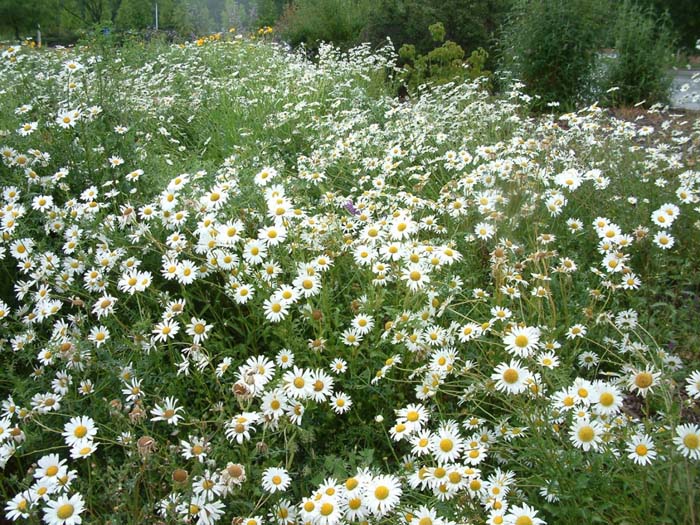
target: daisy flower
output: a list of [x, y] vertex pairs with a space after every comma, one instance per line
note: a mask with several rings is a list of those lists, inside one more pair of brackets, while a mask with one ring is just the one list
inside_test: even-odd
[[293, 366], [294, 360], [294, 354], [290, 350], [286, 349], [281, 349], [278, 353], [276, 357], [276, 362], [279, 367], [283, 369], [287, 369]]
[[411, 264], [402, 271], [401, 278], [412, 292], [416, 292], [430, 282], [430, 279], [427, 271], [421, 264]]
[[506, 346], [507, 351], [519, 357], [527, 357], [540, 347], [540, 337], [541, 333], [539, 329], [535, 327], [527, 327], [517, 327], [513, 329], [504, 337], [503, 342]]
[[286, 317], [289, 312], [289, 306], [276, 297], [272, 297], [264, 301], [263, 306], [264, 313], [267, 320], [274, 323], [279, 322]]
[[21, 136], [27, 136], [29, 135], [38, 129], [38, 124], [37, 120], [32, 122], [28, 122], [24, 123], [17, 129], [17, 133]]
[[644, 397], [652, 391], [653, 387], [657, 386], [661, 373], [653, 371], [653, 368], [648, 367], [643, 370], [632, 370], [627, 379], [627, 386], [630, 392], [635, 393], [635, 392]]
[[313, 388], [313, 381], [310, 371], [294, 366], [293, 370], [288, 371], [284, 374], [282, 379], [284, 387], [284, 391], [294, 399], [303, 399], [307, 398], [312, 394]]
[[258, 234], [258, 239], [264, 242], [269, 246], [275, 246], [283, 243], [287, 236], [287, 230], [282, 226], [270, 226], [263, 228], [259, 229]]
[[184, 418], [177, 413], [184, 409], [177, 406], [178, 400], [173, 397], [166, 397], [164, 401], [164, 405], [162, 406], [158, 404], [150, 411], [153, 416], [150, 421], [165, 421], [169, 424], [177, 425], [179, 420]]
[[287, 490], [291, 482], [291, 478], [285, 469], [272, 467], [265, 470], [262, 477], [262, 486], [264, 490], [270, 493], [283, 492]]
[[342, 340], [345, 345], [350, 346], [357, 347], [361, 342], [363, 338], [357, 331], [355, 328], [348, 328], [341, 333]]
[[8, 520], [16, 521], [20, 518], [27, 519], [31, 513], [29, 513], [31, 506], [32, 498], [28, 491], [23, 491], [16, 495], [10, 500], [7, 503], [5, 507], [5, 515]]
[[366, 503], [371, 512], [377, 517], [381, 517], [387, 514], [399, 504], [402, 491], [399, 479], [392, 475], [382, 475], [370, 479], [367, 484], [366, 495]]
[[180, 326], [178, 322], [172, 319], [166, 319], [156, 325], [152, 331], [153, 336], [153, 340], [157, 342], [164, 342], [175, 337], [175, 335], [179, 332]]
[[508, 514], [505, 517], [505, 525], [546, 525], [545, 521], [537, 517], [537, 511], [525, 503], [521, 506], [514, 505], [509, 508]]
[[117, 298], [107, 295], [105, 295], [98, 299], [93, 306], [92, 311], [97, 317], [99, 319], [104, 316], [110, 315], [114, 310], [115, 305], [117, 301]]
[[200, 319], [192, 316], [190, 323], [186, 327], [186, 333], [193, 337], [193, 341], [195, 344], [199, 344], [208, 338], [209, 333], [213, 326], [206, 323], [205, 319]]
[[554, 351], [541, 352], [537, 357], [537, 361], [540, 366], [551, 369], [559, 366], [560, 362]]
[[188, 436], [189, 441], [182, 440], [180, 444], [182, 456], [186, 459], [196, 459], [201, 463], [203, 463], [209, 451], [209, 446], [205, 439], [193, 436]]
[[94, 453], [98, 446], [98, 444], [90, 440], [82, 440], [73, 444], [71, 448], [70, 454], [72, 459], [84, 459], [90, 456]]
[[68, 129], [74, 127], [76, 123], [77, 119], [75, 112], [71, 111], [67, 111], [59, 114], [56, 118], [56, 122], [60, 127], [64, 129]]
[[85, 507], [84, 501], [81, 494], [77, 493], [69, 498], [66, 496], [60, 496], [57, 501], [49, 500], [44, 510], [44, 522], [50, 525], [77, 525], [83, 522], [80, 515], [83, 511]]
[[464, 442], [459, 433], [458, 427], [454, 421], [450, 420], [444, 422], [431, 438], [431, 451], [436, 460], [441, 463], [450, 463], [458, 460], [464, 448]]
[[257, 422], [260, 416], [258, 413], [252, 412], [243, 412], [227, 422], [225, 426], [225, 434], [230, 441], [236, 441], [239, 445], [250, 439], [250, 432], [254, 432], [256, 430], [253, 425]]
[[528, 369], [522, 366], [518, 360], [511, 360], [510, 363], [501, 363], [495, 368], [491, 378], [495, 383], [496, 390], [506, 393], [513, 394], [519, 394], [528, 390], [528, 381], [532, 376]]
[[374, 325], [374, 320], [372, 317], [365, 314], [359, 314], [353, 319], [352, 323], [352, 327], [356, 330], [359, 335], [365, 335], [370, 332]]
[[334, 379], [321, 369], [316, 369], [311, 374], [312, 390], [310, 396], [317, 403], [325, 402], [326, 398], [333, 394], [333, 389]]
[[295, 289], [302, 295], [307, 298], [315, 296], [320, 292], [321, 286], [318, 276], [314, 275], [305, 275], [303, 274], [296, 277], [292, 283]]
[[262, 398], [260, 408], [265, 415], [276, 419], [280, 418], [288, 407], [288, 400], [282, 389], [277, 389], [266, 392]]
[[124, 164], [124, 159], [118, 156], [112, 156], [108, 158], [109, 167], [110, 166], [111, 168], [115, 168], [123, 164]]
[[92, 440], [98, 432], [94, 422], [90, 417], [84, 416], [72, 417], [64, 426], [64, 430], [62, 434], [68, 446], [72, 446], [75, 444], [84, 440]]
[[406, 424], [410, 432], [422, 429], [424, 425], [426, 425], [430, 417], [430, 416], [426, 408], [421, 404], [410, 404], [405, 407], [396, 411], [398, 421]]
[[254, 179], [254, 183], [259, 186], [265, 186], [278, 175], [278, 171], [271, 167], [264, 167], [260, 172], [255, 175]]
[[110, 333], [108, 329], [102, 325], [91, 328], [90, 332], [88, 336], [88, 340], [92, 342], [98, 347], [105, 343], [110, 337]]
[[695, 399], [700, 399], [700, 370], [696, 370], [689, 375], [686, 379], [686, 386], [685, 388], [687, 395]]
[[660, 231], [655, 234], [653, 241], [660, 248], [666, 250], [672, 248], [675, 243], [675, 239], [672, 235], [665, 231]]
[[700, 460], [700, 426], [692, 424], [684, 424], [676, 427], [676, 435], [673, 439], [673, 443], [677, 446], [677, 449], [684, 457], [695, 460]]
[[570, 438], [574, 446], [585, 451], [593, 450], [597, 452], [602, 442], [603, 427], [596, 421], [589, 421], [588, 418], [581, 418], [572, 425], [570, 432]]
[[581, 338], [585, 336], [587, 332], [587, 328], [581, 324], [575, 324], [568, 329], [566, 334], [566, 338], [572, 340], [572, 339]]
[[611, 415], [616, 414], [621, 411], [623, 403], [623, 397], [621, 392], [615, 385], [599, 382], [594, 385], [590, 400], [594, 405], [594, 410], [597, 414], [606, 415]]
[[645, 466], [651, 463], [656, 458], [657, 454], [656, 450], [654, 448], [654, 444], [650, 437], [642, 434], [637, 434], [631, 438], [626, 447], [627, 457], [635, 462], [636, 464]]
[[346, 394], [342, 392], [338, 392], [331, 396], [329, 403], [330, 402], [331, 407], [336, 414], [343, 414], [349, 411], [352, 405], [352, 401], [350, 397]]
[[340, 358], [335, 358], [331, 363], [330, 367], [331, 371], [337, 375], [344, 374], [347, 370], [347, 362]]
[[260, 264], [264, 262], [264, 260], [267, 255], [267, 251], [266, 244], [262, 241], [254, 239], [249, 239], [245, 244], [243, 251], [243, 257], [245, 261], [252, 265]]

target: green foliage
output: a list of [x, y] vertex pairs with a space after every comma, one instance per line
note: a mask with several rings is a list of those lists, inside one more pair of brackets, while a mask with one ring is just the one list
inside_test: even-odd
[[647, 104], [667, 100], [671, 81], [668, 71], [673, 58], [673, 47], [667, 17], [657, 18], [651, 9], [641, 7], [630, 0], [626, 0], [619, 8], [615, 18], [614, 31], [616, 58], [609, 61], [603, 83], [604, 90], [615, 89], [609, 95], [609, 101], [615, 104], [633, 104], [646, 100]]
[[283, 38], [294, 46], [303, 44], [309, 49], [316, 49], [321, 42], [331, 42], [342, 48], [348, 48], [353, 45], [359, 43], [361, 33], [367, 22], [371, 0], [295, 0], [285, 11], [278, 24], [278, 29]]
[[237, 29], [250, 27], [251, 22], [250, 18], [249, 11], [244, 3], [237, 0], [225, 0], [221, 15], [221, 22], [224, 29], [229, 28], [237, 28]]
[[684, 49], [697, 54], [696, 44], [700, 36], [700, 11], [697, 0], [639, 0], [640, 5], [645, 6], [653, 7], [657, 15], [668, 14], [671, 27], [678, 37], [678, 44]]
[[255, 25], [259, 27], [275, 25], [282, 14], [286, 3], [288, 3], [284, 0], [256, 0], [253, 10], [255, 14]]
[[[324, 48], [316, 61], [259, 40], [209, 41], [181, 47], [127, 40], [119, 47], [94, 37], [89, 46], [59, 52], [19, 48], [17, 59], [0, 63], [5, 94], [0, 101], [2, 209], [0, 400], [17, 447], [0, 446], [2, 504], [36, 486], [36, 463], [55, 452], [76, 475], [65, 495], [82, 495], [84, 523], [176, 523], [193, 520], [202, 480], [236, 462], [246, 469], [247, 481], [212, 499], [223, 504], [215, 523], [238, 523], [243, 516], [276, 516], [284, 499], [295, 509], [329, 477], [336, 478], [343, 497], [346, 479], [364, 467], [359, 494], [371, 494], [368, 482], [383, 473], [401, 478], [400, 506], [371, 516], [384, 523], [399, 523], [408, 512], [425, 506], [446, 522], [483, 523], [493, 516], [491, 502], [469, 493], [478, 487], [499, 488], [510, 513], [525, 500], [547, 524], [694, 524], [699, 490], [696, 459], [687, 458], [674, 441], [679, 423], [696, 421], [700, 402], [689, 398], [689, 373], [697, 368], [700, 275], [692, 264], [700, 258], [696, 178], [698, 128], [680, 142], [673, 117], [652, 131], [614, 120], [596, 106], [562, 118], [524, 118], [523, 95], [516, 90], [496, 99], [468, 82], [433, 86], [408, 104], [396, 104], [380, 80], [396, 59], [362, 47], [346, 54]], [[448, 41], [427, 52], [403, 45], [402, 59], [436, 72], [462, 67], [466, 54], [458, 43]], [[272, 414], [264, 397], [294, 390], [281, 361], [271, 366], [281, 348], [289, 349], [315, 389], [285, 397], [285, 414]], [[439, 501], [434, 487], [414, 488], [406, 479], [442, 466], [470, 476], [451, 500]], [[98, 447], [87, 460], [72, 458], [66, 425], [77, 415], [95, 420]], [[333, 392], [351, 396], [350, 411], [339, 415], [313, 379], [330, 373], [336, 357], [348, 369], [334, 377]], [[297, 299], [275, 323], [266, 312], [284, 286], [301, 293], [310, 277], [318, 277], [316, 293]], [[293, 480], [286, 492], [272, 494], [260, 488], [266, 468], [283, 466]], [[627, 457], [638, 432], [650, 438], [656, 456], [644, 467]], [[402, 440], [394, 439], [412, 403], [427, 414]], [[574, 426], [580, 420], [600, 425], [590, 451], [583, 448]], [[458, 456], [446, 464], [438, 440], [447, 432], [460, 440]], [[177, 399], [179, 426], [155, 417], [167, 396]], [[242, 412], [255, 414], [249, 436], [230, 437]], [[125, 292], [130, 272], [152, 276], [142, 291]], [[264, 261], [249, 263], [247, 247], [267, 237]], [[527, 378], [515, 386], [495, 368], [509, 363]], [[40, 523], [49, 502], [33, 499], [27, 523]], [[650, 390], [635, 393], [637, 370], [654, 371]], [[196, 279], [170, 278], [171, 267], [196, 264]], [[467, 60], [474, 72], [485, 68], [487, 51], [477, 48]], [[167, 340], [152, 338], [166, 318], [180, 328]], [[417, 432], [426, 432], [426, 454], [410, 455]], [[530, 350], [507, 339], [529, 326]], [[621, 406], [604, 405], [600, 392], [614, 388]], [[261, 233], [284, 224], [286, 236], [277, 243]], [[73, 127], [56, 116], [80, 107]], [[676, 237], [673, 247], [652, 240], [663, 231]], [[371, 266], [359, 260], [362, 249], [378, 251]], [[207, 458], [185, 454], [196, 438]], [[111, 333], [102, 343], [90, 334], [102, 325]], [[271, 166], [277, 174], [272, 183], [257, 178]], [[199, 341], [196, 318], [211, 327]], [[60, 410], [45, 400], [60, 391]], [[361, 315], [374, 324], [359, 335]], [[33, 240], [29, 255], [16, 249]], [[242, 285], [255, 292], [241, 301]]]
[[[491, 72], [485, 71], [485, 65], [489, 55], [483, 48], [473, 51], [468, 60], [464, 61], [465, 53], [461, 46], [449, 39], [439, 47], [434, 48], [425, 54], [417, 54], [415, 45], [405, 43], [399, 50], [399, 56], [404, 65], [400, 79], [409, 90], [414, 90], [420, 85], [428, 81], [437, 84], [468, 79], [472, 80], [484, 76], [489, 77]], [[441, 21], [429, 26], [428, 30], [435, 42], [443, 42], [445, 37], [445, 29]]]
[[430, 25], [428, 28], [432, 38], [436, 42], [444, 42], [446, 33], [444, 26], [441, 22], [437, 22], [437, 23]]
[[116, 18], [116, 24], [119, 29], [142, 29], [154, 24], [154, 5], [150, 2], [145, 2], [141, 0], [122, 0]]
[[425, 29], [437, 21], [443, 25], [444, 35], [436, 41], [442, 42], [447, 37], [467, 51], [482, 47], [490, 53], [494, 48], [494, 36], [513, 0], [449, 0], [443, 1], [431, 0], [427, 1], [415, 0], [380, 0], [374, 3], [369, 21], [364, 31], [365, 37], [377, 44], [388, 36], [398, 49], [405, 44], [413, 44], [419, 53], [427, 53], [433, 49], [435, 41], [430, 31]]
[[37, 25], [48, 19], [48, 15], [57, 8], [57, 2], [54, 0], [29, 0], [18, 2], [15, 0], [0, 0], [0, 33], [4, 33], [11, 34], [16, 40], [20, 40], [29, 34], [35, 34]]
[[609, 6], [609, 0], [517, 0], [505, 26], [502, 43], [502, 65], [525, 83], [529, 94], [535, 97], [532, 105], [537, 109], [542, 109], [549, 103], [560, 103], [566, 108], [571, 108], [581, 101], [587, 88], [587, 82], [594, 67], [596, 55], [603, 39], [604, 20]]

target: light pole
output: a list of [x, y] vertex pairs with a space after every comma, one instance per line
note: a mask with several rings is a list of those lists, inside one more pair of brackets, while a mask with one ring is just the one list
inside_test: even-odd
[[155, 5], [155, 30], [158, 31], [158, 21], [159, 23], [158, 16], [158, 3], [156, 0]]

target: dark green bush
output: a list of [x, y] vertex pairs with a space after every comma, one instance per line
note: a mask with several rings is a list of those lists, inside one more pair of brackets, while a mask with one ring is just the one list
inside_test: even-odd
[[464, 61], [465, 53], [461, 46], [450, 40], [444, 41], [446, 32], [442, 23], [438, 22], [429, 26], [428, 30], [433, 40], [438, 43], [445, 42], [440, 46], [435, 48], [424, 54], [417, 53], [415, 45], [405, 44], [399, 49], [399, 56], [404, 65], [401, 77], [402, 83], [411, 91], [419, 85], [429, 81], [437, 84], [468, 79], [475, 79], [482, 76], [490, 77], [490, 73], [484, 67], [489, 54], [482, 48], [474, 51], [468, 59]]
[[434, 48], [434, 41], [427, 29], [429, 25], [440, 21], [443, 25], [446, 33], [445, 37], [457, 44], [465, 50], [473, 50], [481, 47], [487, 50], [493, 49], [494, 36], [514, 0], [375, 0], [368, 23], [363, 33], [367, 40], [378, 43], [388, 36], [398, 49], [405, 44], [413, 44], [419, 54], [429, 53]]
[[620, 5], [615, 21], [614, 30], [616, 58], [610, 60], [603, 81], [603, 89], [619, 88], [608, 93], [608, 101], [615, 104], [633, 104], [645, 100], [649, 104], [667, 100], [672, 77], [668, 73], [673, 57], [673, 40], [670, 33], [667, 17], [657, 17], [651, 9], [643, 7], [628, 0]]
[[517, 0], [504, 27], [502, 43], [502, 65], [525, 83], [527, 92], [534, 97], [533, 106], [537, 109], [543, 109], [550, 103], [559, 103], [566, 108], [574, 107], [584, 97], [597, 54], [603, 40], [605, 24], [605, 15], [609, 12], [610, 2], [606, 0]]
[[367, 23], [371, 0], [296, 0], [287, 7], [277, 25], [278, 31], [285, 40], [294, 46], [303, 44], [310, 49], [316, 49], [321, 42], [331, 42], [342, 48], [346, 48], [360, 42], [360, 34]]

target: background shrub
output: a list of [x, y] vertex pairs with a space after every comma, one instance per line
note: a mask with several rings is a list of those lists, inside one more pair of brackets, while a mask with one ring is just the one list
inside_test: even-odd
[[279, 32], [284, 39], [294, 46], [302, 44], [311, 49], [317, 48], [321, 42], [332, 42], [339, 47], [347, 48], [359, 42], [360, 35], [368, 20], [370, 0], [298, 0], [287, 7], [277, 26]]
[[535, 97], [533, 104], [535, 108], [544, 108], [551, 102], [559, 102], [565, 107], [573, 107], [584, 95], [586, 83], [595, 63], [596, 53], [603, 41], [604, 16], [610, 3], [604, 0], [518, 0], [514, 5], [504, 26], [502, 45], [502, 65], [525, 83], [529, 94]]
[[672, 77], [668, 73], [673, 57], [673, 40], [670, 33], [667, 16], [657, 17], [652, 10], [626, 0], [619, 8], [614, 25], [614, 47], [617, 55], [616, 59], [610, 61], [604, 80], [603, 89], [620, 88], [610, 93], [608, 100], [616, 104], [632, 104], [645, 100], [650, 104], [667, 99]]
[[468, 53], [481, 47], [490, 52], [495, 48], [495, 36], [498, 28], [503, 21], [512, 4], [512, 0], [449, 0], [441, 1], [431, 0], [427, 1], [413, 0], [379, 0], [374, 3], [368, 23], [364, 31], [364, 37], [375, 43], [383, 41], [388, 35], [398, 50], [405, 44], [414, 44], [417, 53], [422, 54], [430, 52], [434, 47], [434, 42], [427, 28], [432, 24], [438, 22], [442, 23], [446, 32], [446, 38], [460, 46]]

